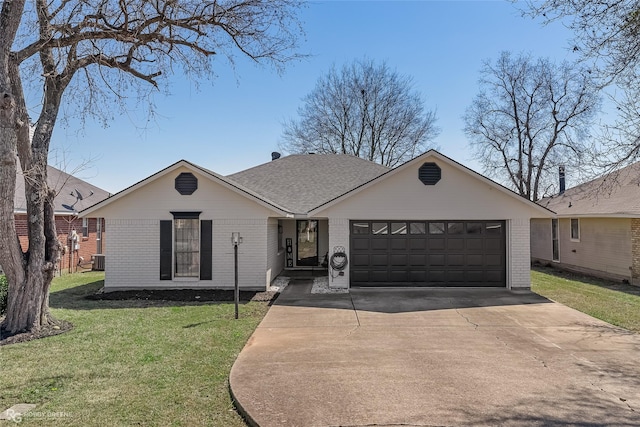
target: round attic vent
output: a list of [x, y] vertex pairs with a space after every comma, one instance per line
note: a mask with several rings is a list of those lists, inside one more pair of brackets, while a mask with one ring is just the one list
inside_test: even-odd
[[439, 166], [435, 163], [430, 162], [428, 163], [424, 163], [419, 169], [419, 179], [423, 184], [428, 185], [435, 185], [441, 178], [441, 170]]
[[198, 186], [198, 182], [196, 177], [191, 173], [181, 173], [175, 180], [175, 189], [182, 195], [191, 195], [197, 190]]

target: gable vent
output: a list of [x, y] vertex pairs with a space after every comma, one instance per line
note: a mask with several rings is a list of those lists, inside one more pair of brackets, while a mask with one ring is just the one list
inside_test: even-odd
[[191, 173], [181, 173], [175, 180], [175, 189], [182, 195], [191, 195], [197, 190], [198, 186], [198, 182], [196, 177]]
[[434, 185], [441, 180], [441, 170], [439, 166], [435, 163], [424, 163], [419, 169], [419, 179], [423, 184], [428, 185]]

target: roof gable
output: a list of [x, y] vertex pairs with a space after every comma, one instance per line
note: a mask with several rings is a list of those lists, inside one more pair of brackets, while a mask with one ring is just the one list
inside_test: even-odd
[[[441, 162], [471, 178], [487, 185], [492, 189], [515, 201], [524, 205], [529, 209], [544, 217], [551, 216], [552, 212], [545, 208], [540, 206], [517, 194], [505, 187], [449, 158], [434, 150], [429, 151], [410, 160], [387, 172], [352, 189], [337, 197], [310, 210], [309, 215], [311, 216], [320, 214], [320, 213], [353, 197], [361, 192], [378, 185], [388, 180], [392, 180], [394, 176], [401, 174], [411, 169], [415, 169], [415, 179], [419, 181], [419, 171], [420, 167], [427, 163], [435, 161], [436, 163]], [[456, 197], [452, 193], [451, 197]], [[428, 185], [423, 182], [422, 185]]]
[[181, 168], [185, 168], [204, 176], [212, 181], [277, 213], [284, 216], [290, 215], [287, 209], [271, 201], [238, 183], [228, 178], [224, 177], [204, 168], [198, 166], [185, 160], [181, 160], [131, 186], [100, 202], [80, 212], [82, 216], [95, 215], [96, 212], [126, 196], [137, 191], [150, 184]]
[[633, 164], [595, 179], [568, 189], [562, 194], [552, 197], [542, 199], [537, 203], [555, 212], [560, 216], [583, 216], [634, 217], [640, 216], [640, 161]]

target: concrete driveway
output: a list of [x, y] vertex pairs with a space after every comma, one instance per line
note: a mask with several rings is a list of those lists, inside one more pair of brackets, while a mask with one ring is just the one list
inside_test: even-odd
[[501, 425], [599, 425], [640, 426], [640, 336], [618, 328], [528, 292], [515, 293], [501, 289], [425, 290], [352, 290], [350, 294], [310, 295], [310, 283], [300, 281], [288, 286], [259, 326], [235, 362], [230, 375], [230, 388], [238, 405], [252, 424], [262, 426], [422, 426]]

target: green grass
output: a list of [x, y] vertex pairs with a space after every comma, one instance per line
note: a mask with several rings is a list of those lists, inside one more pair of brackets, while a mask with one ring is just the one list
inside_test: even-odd
[[531, 274], [533, 291], [543, 296], [578, 310], [614, 325], [636, 332], [640, 332], [640, 287], [593, 278], [576, 274], [568, 273], [548, 268], [535, 268]]
[[75, 329], [60, 335], [29, 342], [0, 347], [0, 411], [18, 403], [36, 403], [36, 417], [24, 417], [24, 425], [108, 426], [245, 426], [243, 420], [234, 410], [228, 391], [228, 377], [230, 369], [238, 354], [268, 309], [267, 303], [251, 302], [240, 306], [240, 319], [234, 320], [234, 303], [186, 303], [151, 301], [93, 301], [82, 298], [103, 286], [102, 273], [84, 273], [55, 278], [50, 300], [53, 316], [72, 322]]

